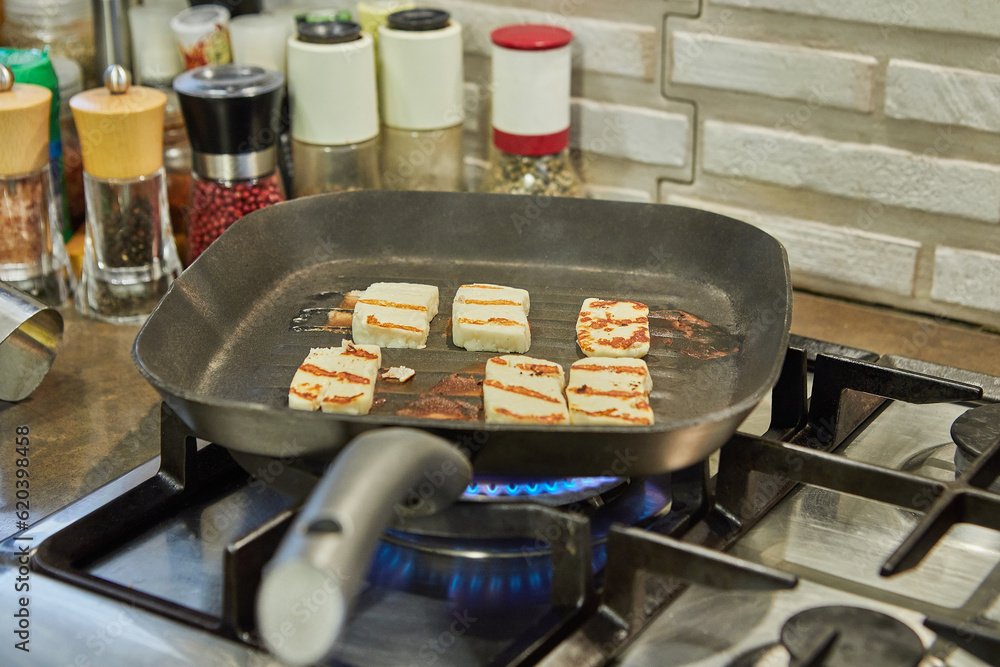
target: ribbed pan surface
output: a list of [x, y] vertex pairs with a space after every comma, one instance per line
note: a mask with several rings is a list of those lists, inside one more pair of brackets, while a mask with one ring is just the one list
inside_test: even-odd
[[[258, 454], [332, 456], [355, 432], [387, 424], [414, 426], [445, 434], [471, 451], [479, 474], [599, 474], [626, 460], [630, 474], [670, 470], [697, 460], [719, 445], [775, 381], [787, 339], [790, 307], [787, 265], [781, 245], [756, 228], [709, 213], [673, 207], [550, 199], [534, 222], [527, 217], [532, 200], [526, 198], [442, 193], [354, 193], [293, 201], [249, 216], [228, 232], [180, 278], [137, 337], [134, 354], [138, 367], [197, 433], [229, 447]], [[653, 378], [652, 404], [657, 422], [651, 427], [557, 427], [488, 425], [482, 422], [430, 419], [417, 416], [445, 410], [482, 420], [477, 384], [492, 353], [471, 353], [455, 346], [450, 337], [451, 302], [459, 285], [471, 282], [489, 282], [523, 288], [530, 292], [531, 355], [568, 365], [582, 356], [575, 344], [575, 321], [585, 297], [639, 300], [651, 308], [652, 345], [646, 360]], [[442, 299], [425, 350], [383, 349], [383, 366], [408, 366], [417, 372], [406, 384], [378, 383], [372, 415], [356, 418], [296, 412], [286, 408], [289, 380], [311, 347], [336, 346], [349, 335], [350, 293], [378, 280], [437, 284]]]

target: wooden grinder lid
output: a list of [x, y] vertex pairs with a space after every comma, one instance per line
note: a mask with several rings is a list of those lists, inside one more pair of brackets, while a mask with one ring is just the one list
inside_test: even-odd
[[47, 88], [32, 84], [15, 84], [11, 70], [0, 64], [0, 174], [8, 176], [33, 172], [48, 164], [49, 120], [52, 93]]
[[93, 177], [105, 179], [130, 179], [154, 173], [163, 166], [163, 129], [166, 95], [158, 90], [141, 86], [132, 86], [129, 74], [121, 66], [113, 65], [105, 73], [105, 87], [92, 89], [73, 96], [70, 103], [80, 140], [84, 170]]

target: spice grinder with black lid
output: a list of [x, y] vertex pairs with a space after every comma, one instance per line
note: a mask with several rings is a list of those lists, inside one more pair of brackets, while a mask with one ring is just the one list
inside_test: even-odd
[[189, 261], [193, 261], [230, 226], [246, 214], [286, 199], [278, 170], [277, 142], [281, 128], [281, 103], [284, 81], [282, 73], [253, 66], [231, 65], [213, 65], [188, 71], [175, 78], [173, 86], [177, 93], [188, 131], [193, 153], [192, 198], [188, 229]]

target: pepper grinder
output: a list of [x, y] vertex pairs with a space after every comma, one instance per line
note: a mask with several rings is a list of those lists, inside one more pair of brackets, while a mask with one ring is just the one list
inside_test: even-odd
[[215, 65], [198, 68], [180, 75], [173, 81], [188, 130], [193, 156], [192, 201], [188, 226], [189, 261], [193, 261], [228, 228], [248, 213], [284, 200], [284, 189], [278, 172], [276, 142], [282, 126], [281, 106], [284, 78], [281, 73], [254, 66], [232, 65]]
[[52, 93], [46, 87], [30, 84], [15, 84], [13, 72], [7, 67], [0, 64], [0, 279], [52, 305], [58, 305], [68, 298], [74, 285], [68, 258], [60, 231], [62, 222], [61, 200], [55, 188], [49, 164], [49, 128]]
[[297, 33], [288, 39], [289, 100], [292, 118], [293, 192], [296, 197], [323, 193], [380, 188], [378, 143], [379, 123], [373, 40], [357, 23], [334, 20], [320, 14], [307, 14], [297, 18]]
[[463, 86], [463, 47], [461, 26], [444, 11], [433, 9], [411, 9], [390, 14], [387, 25], [380, 27], [379, 50], [380, 80], [379, 96], [382, 119], [382, 179], [385, 189], [455, 191], [464, 191], [463, 131], [464, 111]]
[[498, 28], [491, 33], [493, 94], [492, 101], [493, 148], [490, 168], [481, 187], [486, 192], [543, 196], [585, 197], [583, 181], [571, 163], [569, 153], [571, 54], [572, 32], [552, 25], [518, 24]]
[[131, 84], [131, 77], [122, 66], [114, 65], [105, 71], [104, 86], [75, 95], [70, 101], [81, 144], [87, 214], [83, 270], [76, 305], [80, 312], [104, 321], [123, 324], [138, 324], [143, 322], [180, 272], [181, 268], [170, 224], [162, 143], [166, 96], [161, 91]]

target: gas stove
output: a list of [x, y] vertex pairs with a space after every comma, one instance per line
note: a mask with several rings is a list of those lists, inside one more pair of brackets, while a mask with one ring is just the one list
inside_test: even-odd
[[[333, 663], [337, 665], [892, 665], [979, 665], [1000, 663], [1000, 495], [989, 491], [1000, 472], [1000, 379], [793, 337], [779, 383], [719, 454], [693, 468], [643, 480], [621, 476], [559, 480], [475, 479], [458, 504], [431, 516], [401, 518], [383, 537]], [[263, 649], [253, 614], [260, 574], [301, 505], [304, 467], [277, 459], [240, 466], [224, 449], [195, 440], [176, 416], [162, 408], [161, 456], [2, 543], [1, 585], [12, 591], [24, 559], [30, 562], [32, 653], [14, 652], [7, 665], [279, 665]], [[298, 610], [305, 616], [324, 593], [322, 588]], [[269, 640], [295, 642], [292, 626], [287, 635]]]

